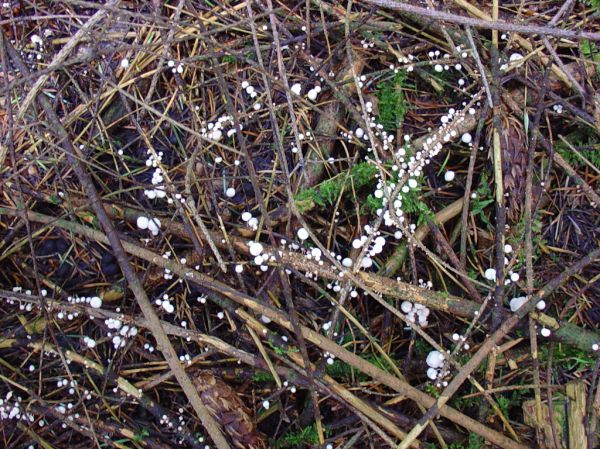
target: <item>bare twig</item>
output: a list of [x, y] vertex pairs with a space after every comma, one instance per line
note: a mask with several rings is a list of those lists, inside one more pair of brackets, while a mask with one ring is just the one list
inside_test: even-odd
[[458, 15], [442, 11], [434, 10], [412, 5], [394, 0], [364, 0], [365, 2], [395, 10], [403, 11], [436, 20], [441, 20], [466, 26], [502, 31], [515, 32], [525, 34], [538, 34], [544, 36], [553, 36], [578, 40], [583, 39], [588, 39], [594, 41], [600, 41], [600, 33], [580, 31], [571, 31], [553, 27], [532, 25], [523, 25], [499, 20], [493, 21], [487, 21]]

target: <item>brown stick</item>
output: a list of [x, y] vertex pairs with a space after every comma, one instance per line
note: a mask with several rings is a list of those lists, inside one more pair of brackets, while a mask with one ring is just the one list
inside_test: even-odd
[[414, 14], [436, 20], [441, 20], [461, 25], [487, 29], [520, 33], [525, 34], [538, 34], [544, 36], [553, 36], [578, 40], [587, 39], [594, 41], [600, 41], [600, 33], [571, 31], [553, 27], [530, 25], [520, 25], [512, 22], [508, 22], [500, 20], [490, 21], [461, 16], [442, 11], [428, 9], [393, 0], [363, 0], [367, 3], [409, 13]]
[[[600, 196], [596, 193], [563, 157], [556, 151], [553, 158], [557, 165], [559, 165], [568, 175], [574, 179], [576, 183], [581, 189], [585, 195], [590, 201], [590, 205], [594, 208], [600, 207]], [[561, 140], [566, 141], [562, 136], [560, 136]]]

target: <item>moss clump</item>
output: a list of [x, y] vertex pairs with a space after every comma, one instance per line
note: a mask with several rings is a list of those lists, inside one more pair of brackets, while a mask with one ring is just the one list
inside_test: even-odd
[[384, 128], [387, 132], [393, 132], [400, 127], [404, 120], [404, 117], [409, 108], [409, 105], [404, 96], [403, 90], [407, 77], [407, 72], [402, 70], [397, 73], [388, 81], [380, 83], [377, 87], [377, 91], [376, 95], [379, 101], [378, 104], [379, 112], [378, 121]]
[[267, 382], [271, 382], [275, 381], [273, 376], [270, 372], [266, 371], [257, 371], [253, 376], [252, 380], [258, 383]]
[[[580, 155], [586, 159], [597, 168], [600, 169], [600, 141], [594, 132], [585, 128], [581, 128], [565, 136], [565, 140], [569, 142], [573, 147], [577, 148]], [[585, 165], [583, 159], [569, 148], [563, 141], [556, 143], [556, 148], [560, 155], [570, 164], [574, 167], [581, 167]]]
[[315, 424], [313, 424], [295, 432], [288, 432], [274, 442], [271, 447], [275, 449], [306, 447], [306, 445], [314, 445], [319, 444], [318, 432]]
[[[414, 219], [417, 226], [427, 223], [434, 220], [434, 214], [426, 203], [421, 198], [419, 191], [411, 189], [408, 193], [400, 192], [399, 195], [402, 200], [402, 209], [405, 214], [410, 214]], [[366, 213], [373, 213], [378, 209], [383, 207], [383, 198], [377, 198], [371, 193], [361, 207], [361, 212]]]
[[316, 207], [328, 207], [335, 203], [342, 192], [351, 181], [355, 189], [359, 189], [372, 183], [377, 172], [377, 167], [366, 162], [362, 162], [352, 166], [350, 170], [335, 176], [323, 182], [317, 186], [300, 191], [295, 197], [296, 204], [300, 212], [304, 213]]

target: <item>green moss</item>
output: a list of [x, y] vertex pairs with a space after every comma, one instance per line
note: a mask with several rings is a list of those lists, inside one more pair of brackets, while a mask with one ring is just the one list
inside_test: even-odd
[[385, 130], [389, 132], [393, 132], [400, 127], [409, 108], [409, 105], [405, 98], [403, 91], [407, 77], [407, 71], [399, 71], [388, 81], [379, 83], [376, 94], [379, 101], [378, 106], [379, 111], [378, 122], [383, 125]]
[[433, 222], [434, 218], [434, 214], [424, 201], [422, 200], [418, 190], [411, 190], [406, 193], [402, 193], [402, 208], [405, 214], [412, 214], [416, 221], [417, 226], [430, 222]]
[[[522, 243], [525, 241], [526, 226], [525, 217], [524, 213], [514, 229], [514, 231], [508, 238], [508, 242], [515, 248], [521, 248], [517, 254], [517, 261], [513, 267], [513, 271], [516, 271], [523, 267], [526, 259], [525, 248]], [[532, 240], [532, 257], [533, 263], [541, 257], [541, 247], [546, 244], [546, 240], [542, 238], [543, 234], [543, 223], [539, 217], [541, 214], [541, 210], [533, 218], [531, 222]]]
[[316, 424], [313, 424], [295, 432], [288, 432], [272, 443], [271, 447], [274, 449], [291, 448], [296, 448], [303, 447], [307, 445], [315, 445], [319, 443], [318, 430], [317, 432]]
[[316, 207], [318, 205], [323, 206], [326, 204], [318, 204], [323, 202], [318, 192], [315, 188], [308, 188], [298, 193], [294, 198], [298, 209], [302, 214]]
[[376, 198], [373, 194], [369, 194], [366, 199], [364, 203], [360, 207], [361, 213], [374, 213], [378, 209], [382, 208], [383, 204], [383, 200], [380, 198]]
[[426, 342], [422, 339], [417, 338], [414, 345], [413, 350], [414, 354], [413, 358], [421, 360], [422, 359], [424, 360], [427, 356], [431, 350], [431, 348], [427, 342]]
[[302, 190], [295, 197], [296, 204], [301, 213], [306, 212], [316, 207], [326, 207], [334, 205], [338, 198], [347, 187], [352, 180], [354, 188], [358, 190], [374, 182], [377, 171], [377, 167], [364, 161], [353, 166], [350, 170], [335, 176], [314, 187]]
[[[556, 345], [553, 352], [553, 362], [555, 366], [560, 366], [563, 370], [571, 375], [584, 372], [593, 369], [596, 360], [585, 352], [572, 346], [562, 344], [560, 345]], [[548, 345], [542, 345], [540, 349], [540, 363], [546, 363], [548, 359]]]
[[[482, 437], [474, 433], [470, 433], [466, 445], [458, 443], [453, 443], [447, 446], [450, 449], [479, 449], [485, 446], [485, 439]], [[438, 449], [440, 446], [435, 443], [431, 442], [426, 444], [427, 449]]]
[[253, 381], [258, 382], [272, 382], [275, 380], [274, 379], [271, 373], [267, 371], [257, 371], [253, 376]]
[[[579, 148], [584, 147], [578, 150], [579, 154], [588, 160], [591, 164], [600, 170], [600, 140], [597, 134], [590, 129], [582, 127], [564, 137], [573, 147]], [[585, 165], [585, 162], [563, 142], [561, 141], [556, 143], [556, 148], [560, 155], [570, 164], [575, 167], [581, 167]]]
[[[410, 214], [415, 221], [417, 226], [434, 220], [434, 214], [426, 203], [422, 200], [420, 190], [411, 189], [408, 193], [400, 192], [399, 195], [402, 200], [402, 209], [405, 214]], [[377, 198], [371, 193], [361, 207], [361, 213], [373, 213], [383, 207], [383, 198]], [[422, 182], [422, 179], [418, 179], [419, 183]]]
[[425, 392], [434, 398], [437, 399], [440, 397], [440, 393], [436, 387], [431, 384], [426, 384], [424, 388]]
[[471, 212], [474, 216], [478, 216], [485, 225], [492, 229], [492, 225], [485, 212], [485, 209], [494, 202], [493, 196], [486, 173], [482, 173], [479, 185], [475, 192], [476, 196], [471, 201]]
[[221, 59], [223, 63], [227, 64], [231, 64], [236, 62], [236, 58], [232, 55], [224, 55]]
[[[346, 363], [337, 359], [336, 359], [333, 364], [327, 366], [326, 370], [328, 375], [337, 380], [348, 382], [352, 380], [354, 375], [354, 380], [361, 382], [369, 380], [369, 376], [360, 371], [356, 370]], [[365, 358], [364, 360], [382, 370], [387, 372], [391, 372], [388, 363], [383, 356], [374, 355]], [[396, 361], [394, 362], [397, 364], [400, 362]]]
[[275, 342], [273, 340], [269, 339], [267, 342], [268, 346], [278, 355], [282, 356], [286, 356], [291, 354], [294, 353], [299, 352], [299, 349], [291, 347], [286, 348], [280, 346]]
[[450, 402], [453, 408], [465, 412], [466, 410], [479, 407], [481, 402], [481, 397], [476, 396], [465, 398], [461, 396], [455, 396]]
[[354, 180], [355, 186], [361, 187], [366, 185], [371, 182], [374, 178], [377, 172], [377, 167], [371, 164], [364, 162], [366, 163], [359, 163], [353, 166], [352, 171], [352, 175]]

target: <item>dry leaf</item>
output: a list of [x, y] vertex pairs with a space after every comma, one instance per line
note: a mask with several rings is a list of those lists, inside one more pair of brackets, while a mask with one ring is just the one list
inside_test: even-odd
[[201, 371], [195, 380], [194, 383], [203, 402], [208, 409], [211, 415], [221, 426], [225, 434], [229, 436], [234, 447], [238, 449], [261, 449], [265, 448], [265, 444], [264, 437], [257, 431], [255, 422], [252, 418], [249, 411], [236, 392], [233, 388], [207, 371]]

